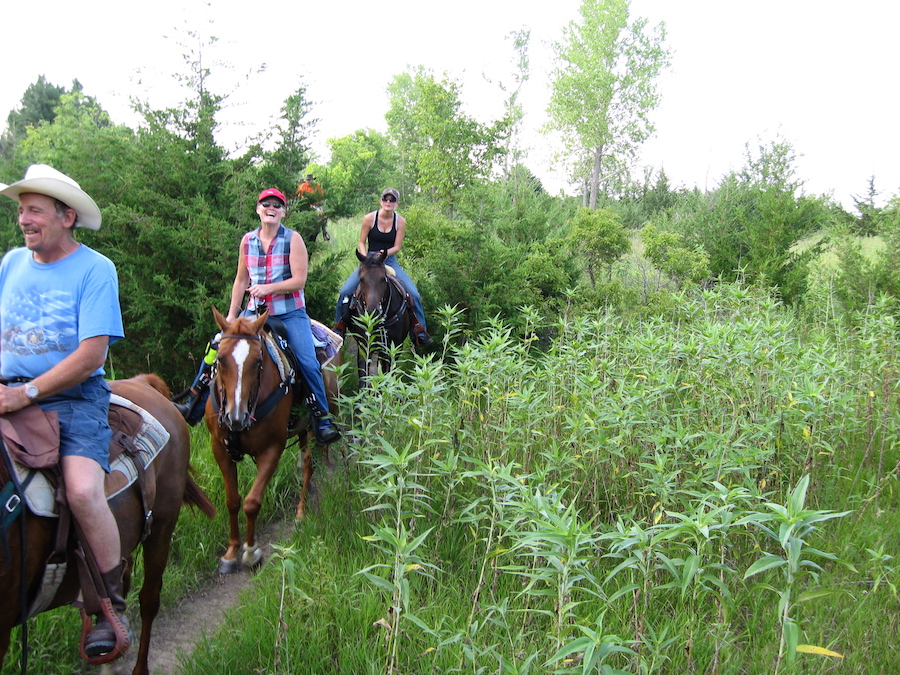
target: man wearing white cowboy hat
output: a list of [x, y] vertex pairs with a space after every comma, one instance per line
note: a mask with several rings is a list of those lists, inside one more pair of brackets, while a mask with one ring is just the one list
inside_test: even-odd
[[[119, 530], [104, 496], [104, 473], [109, 471], [108, 451], [111, 435], [108, 420], [110, 389], [103, 376], [108, 345], [124, 337], [115, 266], [110, 260], [75, 240], [73, 228], [100, 229], [101, 213], [95, 202], [71, 178], [44, 164], [30, 165], [24, 179], [9, 185], [0, 184], [0, 194], [18, 200], [18, 223], [26, 245], [8, 251], [0, 263], [0, 374], [11, 386], [0, 385], [0, 415], [34, 404], [58, 415], [60, 432], [60, 461], [69, 505], [95, 556], [112, 603], [127, 633], [123, 585], [125, 562], [121, 557]], [[112, 627], [102, 614], [84, 643], [87, 655], [95, 658], [115, 648], [116, 636]]]

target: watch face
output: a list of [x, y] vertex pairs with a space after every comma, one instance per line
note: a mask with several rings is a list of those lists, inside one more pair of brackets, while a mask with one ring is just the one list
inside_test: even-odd
[[27, 385], [25, 391], [26, 395], [29, 399], [34, 400], [38, 397], [39, 393], [38, 388], [34, 385]]

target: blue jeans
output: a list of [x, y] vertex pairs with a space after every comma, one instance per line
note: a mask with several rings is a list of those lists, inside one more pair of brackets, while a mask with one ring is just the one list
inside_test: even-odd
[[[325, 412], [329, 412], [328, 403], [319, 362], [317, 359], [311, 331], [310, 321], [304, 307], [276, 316], [284, 323], [288, 336], [288, 342], [297, 359], [304, 378], [314, 395]], [[250, 316], [256, 316], [251, 311]]]
[[[412, 299], [414, 312], [418, 321], [424, 329], [426, 325], [425, 317], [420, 294], [412, 280], [401, 267], [397, 261], [395, 255], [391, 255], [385, 261], [385, 265], [390, 267], [395, 271], [397, 279], [401, 282]], [[341, 288], [335, 314], [335, 324], [342, 318], [342, 305], [345, 299], [353, 294], [359, 283], [358, 267], [350, 276]]]
[[40, 401], [39, 406], [46, 411], [54, 411], [58, 414], [60, 434], [60, 456], [74, 455], [94, 459], [108, 474], [110, 470], [109, 459], [109, 449], [112, 433], [108, 423], [108, 415], [111, 391], [103, 376], [92, 376], [82, 383], [71, 388]]

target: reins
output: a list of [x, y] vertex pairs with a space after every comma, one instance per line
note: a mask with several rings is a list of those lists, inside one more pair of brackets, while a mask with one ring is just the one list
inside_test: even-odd
[[[267, 348], [261, 347], [261, 355], [257, 370], [255, 387], [251, 390], [248, 400], [248, 412], [251, 422], [251, 426], [259, 420], [264, 419], [275, 409], [278, 404], [290, 391], [290, 384], [282, 380], [272, 393], [261, 403], [259, 401], [266, 356], [275, 364], [274, 358]], [[214, 412], [218, 415], [220, 426], [225, 427], [220, 389], [219, 384], [213, 387], [212, 405]], [[248, 340], [263, 342], [264, 338], [261, 334], [253, 335], [225, 334], [220, 337], [220, 342], [225, 339]], [[238, 443], [233, 454], [229, 446], [229, 451], [236, 462], [243, 456]], [[235, 434], [230, 429], [229, 435]], [[218, 356], [215, 364], [218, 365]]]
[[[3, 507], [3, 518], [18, 518], [20, 525], [20, 616], [21, 660], [21, 675], [27, 674], [27, 642], [28, 638], [27, 623], [28, 613], [26, 572], [27, 554], [27, 532], [24, 508], [24, 492], [13, 467], [4, 442], [0, 438], [0, 453], [3, 457], [5, 467], [9, 475], [9, 481], [14, 485], [14, 493]], [[12, 559], [8, 543], [6, 530], [4, 529], [3, 536], [6, 547], [7, 563], [12, 570]], [[19, 511], [17, 517], [13, 514], [18, 507]], [[13, 496], [17, 498], [14, 504]]]

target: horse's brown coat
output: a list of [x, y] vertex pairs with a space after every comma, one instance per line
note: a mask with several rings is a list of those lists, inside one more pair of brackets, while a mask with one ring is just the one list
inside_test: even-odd
[[[156, 494], [151, 532], [143, 543], [144, 583], [139, 593], [141, 622], [141, 631], [137, 659], [132, 675], [149, 675], [148, 658], [152, 626], [159, 609], [163, 573], [168, 561], [172, 535], [183, 503], [197, 506], [211, 519], [215, 514], [214, 507], [189, 475], [190, 435], [185, 420], [170, 401], [168, 388], [156, 375], [141, 375], [131, 379], [109, 382], [113, 392], [138, 404], [162, 423], [170, 434], [170, 439], [155, 460]], [[11, 568], [4, 559], [0, 564], [0, 594], [5, 600], [0, 606], [0, 664], [8, 651], [11, 629], [20, 615], [19, 590], [21, 577], [20, 560], [21, 541], [19, 524], [15, 523], [10, 530]], [[126, 589], [130, 582], [130, 572], [133, 566], [133, 553], [139, 543], [144, 527], [144, 511], [137, 484], [110, 500], [110, 506], [119, 526], [122, 551], [129, 563], [126, 574]], [[45, 561], [53, 550], [57, 520], [39, 517], [23, 512], [27, 530], [27, 562], [25, 574], [27, 586], [32, 594], [37, 590]], [[66, 575], [49, 608], [70, 604], [76, 599], [79, 587], [75, 562], [70, 549]], [[0, 464], [0, 482], [8, 480], [5, 468]]]
[[[350, 329], [358, 344], [358, 371], [361, 384], [365, 384], [367, 378], [377, 374], [379, 365], [383, 371], [389, 369], [392, 365], [389, 346], [403, 344], [410, 330], [410, 308], [403, 305], [410, 302], [401, 282], [388, 273], [388, 269], [384, 263], [386, 256], [383, 252], [370, 252], [364, 257], [357, 251], [357, 257], [360, 261], [358, 285], [351, 304]], [[357, 318], [366, 313], [376, 314], [379, 319], [378, 328], [371, 336], [366, 334]]]
[[[230, 323], [213, 307], [213, 314], [222, 332], [218, 351], [214, 389], [206, 407], [206, 421], [211, 435], [213, 454], [223, 475], [226, 501], [229, 514], [229, 538], [227, 550], [220, 560], [219, 572], [234, 573], [239, 567], [238, 555], [243, 547], [242, 562], [249, 566], [257, 564], [261, 555], [256, 537], [256, 522], [267, 486], [277, 469], [289, 435], [288, 425], [293, 401], [293, 393], [288, 393], [264, 418], [255, 419], [252, 401], [262, 403], [280, 386], [281, 378], [277, 366], [268, 353], [262, 339], [267, 313], [255, 319], [241, 317]], [[238, 517], [242, 502], [238, 489], [237, 465], [228, 451], [228, 442], [239, 444], [241, 451], [251, 457], [256, 465], [256, 476], [248, 493], [243, 499], [243, 510], [246, 520], [246, 534], [242, 545]], [[309, 486], [313, 472], [308, 422], [304, 420], [289, 433], [298, 433], [304, 473], [303, 485], [296, 513], [297, 520], [304, 518]], [[337, 380], [333, 370], [325, 369], [323, 376], [330, 406], [334, 406], [337, 396]], [[233, 354], [238, 348], [244, 366], [240, 374]], [[340, 354], [332, 359], [333, 367], [340, 365]]]

